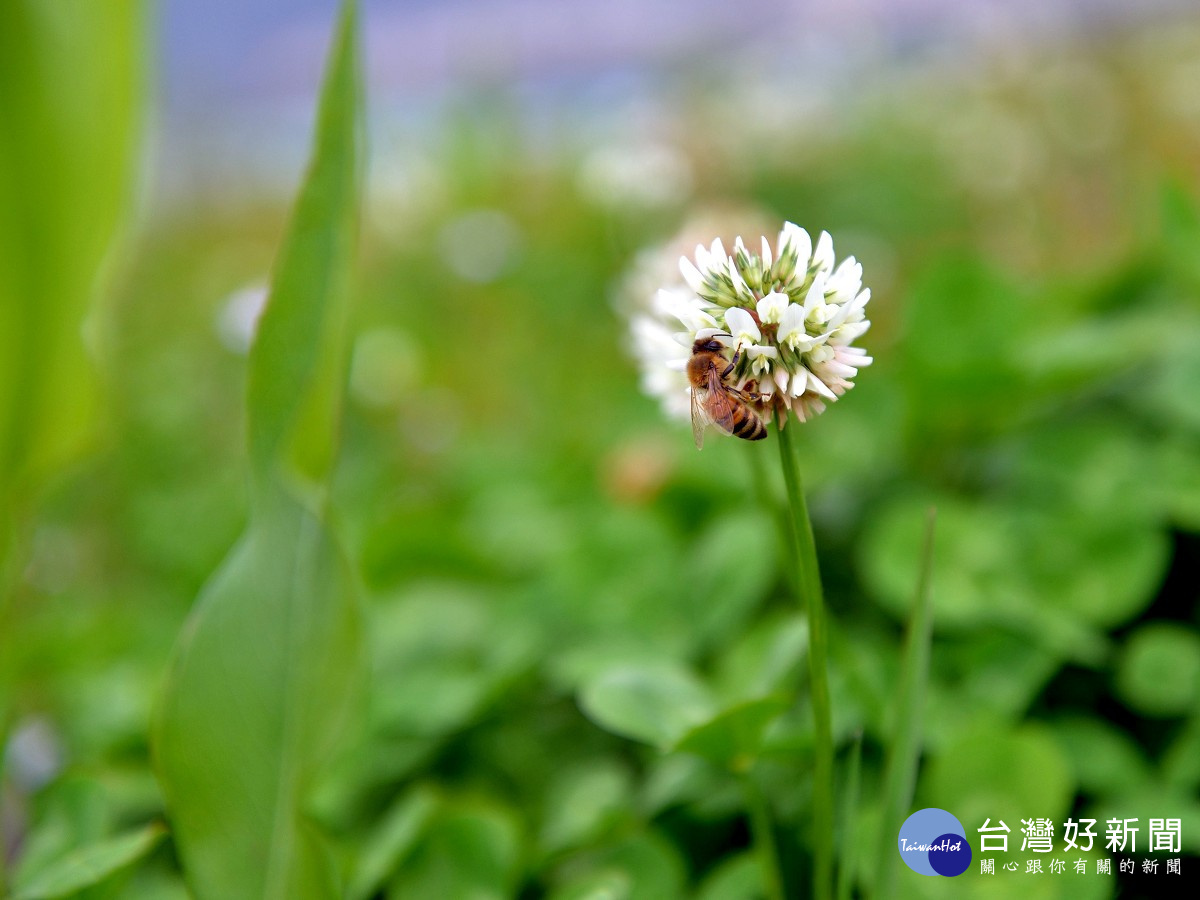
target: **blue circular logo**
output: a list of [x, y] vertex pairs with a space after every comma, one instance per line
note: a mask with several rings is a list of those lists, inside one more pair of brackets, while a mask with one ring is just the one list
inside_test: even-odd
[[925, 808], [910, 815], [901, 827], [898, 838], [898, 847], [901, 857], [911, 870], [924, 875], [954, 877], [965, 871], [972, 861], [972, 850], [965, 836], [965, 830], [957, 818], [948, 812], [938, 808]]

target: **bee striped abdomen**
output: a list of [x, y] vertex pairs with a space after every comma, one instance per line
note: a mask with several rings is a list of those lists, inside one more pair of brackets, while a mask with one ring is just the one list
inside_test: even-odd
[[744, 415], [738, 418], [735, 422], [731, 431], [734, 436], [748, 440], [760, 440], [766, 437], [768, 431], [760, 417], [746, 410]]

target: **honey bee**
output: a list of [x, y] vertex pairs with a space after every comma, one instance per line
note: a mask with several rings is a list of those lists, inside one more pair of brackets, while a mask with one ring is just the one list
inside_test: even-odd
[[736, 350], [732, 361], [728, 361], [723, 354], [726, 346], [713, 335], [695, 339], [687, 366], [688, 377], [691, 387], [691, 420], [697, 449], [702, 448], [705, 427], [711, 423], [724, 432], [746, 440], [760, 440], [766, 437], [767, 431], [762, 419], [748, 404], [758, 397], [754, 393], [741, 390], [728, 383], [727, 379], [735, 369], [740, 357], [740, 347]]

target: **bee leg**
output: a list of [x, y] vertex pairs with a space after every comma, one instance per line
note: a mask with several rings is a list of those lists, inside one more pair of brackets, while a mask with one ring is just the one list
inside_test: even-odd
[[741, 345], [739, 344], [730, 363], [721, 374], [722, 379], [726, 378], [729, 374], [733, 372], [739, 362], [741, 355]]

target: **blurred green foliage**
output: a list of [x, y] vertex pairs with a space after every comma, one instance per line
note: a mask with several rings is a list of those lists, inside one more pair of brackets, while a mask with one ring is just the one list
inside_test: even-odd
[[[712, 126], [717, 108], [681, 102], [678, 125], [695, 183], [687, 203], [601, 202], [579, 185], [585, 153], [534, 154], [504, 105], [464, 103], [441, 123], [427, 193], [372, 191], [351, 333], [357, 336], [330, 509], [366, 597], [371, 691], [352, 738], [317, 783], [308, 812], [332, 838], [351, 897], [760, 897], [740, 779], [748, 770], [768, 800], [791, 893], [808, 884], [811, 729], [804, 693], [806, 627], [789, 602], [768, 498], [758, 489], [748, 447], [715, 440], [701, 453], [638, 392], [611, 297], [640, 249], [663, 242], [697, 210], [720, 222], [751, 216], [827, 229], [863, 262], [876, 324], [863, 341], [877, 359], [851, 393], [802, 431], [801, 447], [831, 614], [831, 688], [841, 761], [862, 731], [862, 782], [852, 832], [843, 835], [860, 889], [872, 883], [881, 819], [882, 776], [926, 507], [939, 507], [933, 582], [934, 631], [915, 807], [942, 806], [972, 830], [1004, 818], [1018, 842], [1021, 817], [1183, 817], [1184, 869], [1200, 856], [1200, 691], [1197, 659], [1200, 528], [1200, 216], [1194, 179], [1200, 132], [1170, 92], [1200, 41], [1193, 28], [993, 65], [981, 60], [973, 79], [913, 75], [839, 110], [819, 138], [801, 130], [745, 142]], [[54, 859], [141, 826], [165, 810], [149, 760], [149, 715], [190, 605], [246, 524], [245, 360], [220, 327], [232, 294], [267, 278], [286, 212], [265, 194], [240, 186], [156, 213], [112, 287], [103, 347], [104, 442], [45, 484], [12, 525], [27, 538], [5, 602], [6, 837], [13, 883], [29, 885]], [[169, 840], [102, 889], [117, 897], [183, 898], [177, 847]], [[953, 882], [897, 872], [902, 896], [1015, 896], [1015, 883], [973, 869]], [[1113, 896], [1119, 876], [1045, 877], [1020, 880], [1022, 897]], [[93, 273], [99, 257], [63, 237], [41, 245], [41, 271]], [[80, 288], [48, 288], [40, 314], [78, 319]], [[30, 343], [20, 378], [58, 370], [57, 351]], [[56, 420], [58, 394], [24, 393], [27, 419]], [[23, 294], [6, 279], [4, 316], [32, 315]], [[115, 116], [101, 147], [129, 141], [129, 120]], [[68, 227], [57, 199], [44, 206], [46, 229]], [[497, 247], [507, 248], [489, 273], [471, 267]], [[407, 149], [380, 144], [379, 162]]]

